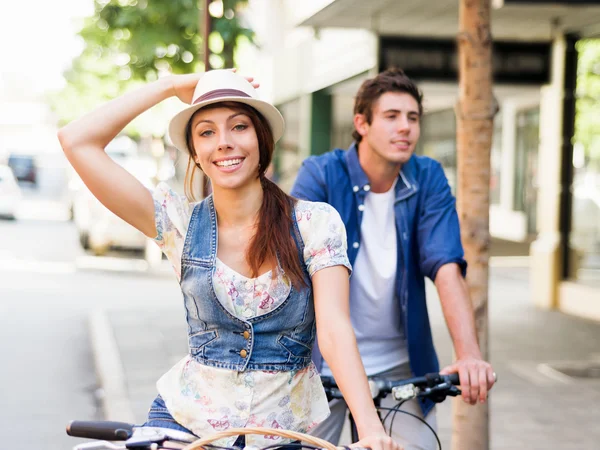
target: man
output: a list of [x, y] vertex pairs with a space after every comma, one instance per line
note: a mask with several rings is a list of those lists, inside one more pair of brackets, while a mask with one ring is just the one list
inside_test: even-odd
[[[353, 268], [350, 290], [350, 311], [364, 365], [368, 375], [380, 375], [398, 379], [439, 371], [439, 365], [433, 344], [426, 303], [424, 276], [434, 281], [457, 356], [457, 361], [441, 373], [459, 372], [463, 399], [471, 404], [485, 401], [494, 382], [491, 364], [483, 361], [477, 340], [472, 307], [464, 278], [466, 269], [454, 199], [441, 165], [431, 158], [413, 155], [419, 138], [422, 113], [422, 94], [414, 82], [399, 69], [390, 69], [363, 83], [355, 98], [353, 145], [346, 151], [340, 149], [304, 160], [291, 193], [298, 198], [329, 203], [337, 209], [346, 225], [349, 258]], [[408, 449], [436, 449], [434, 435], [421, 421], [400, 413], [394, 421], [393, 436]], [[337, 443], [344, 422], [346, 406], [340, 399], [330, 402], [331, 416], [316, 428], [313, 434]], [[428, 400], [414, 400], [401, 408], [425, 419], [435, 429], [436, 423], [434, 404]], [[318, 355], [316, 362], [323, 375], [332, 374]]]

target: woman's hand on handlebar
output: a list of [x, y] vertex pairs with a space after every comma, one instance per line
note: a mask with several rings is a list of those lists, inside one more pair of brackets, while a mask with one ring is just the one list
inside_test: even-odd
[[390, 436], [385, 433], [385, 431], [377, 432], [376, 433], [368, 434], [363, 438], [356, 443], [349, 446], [354, 447], [368, 448], [372, 450], [403, 450], [402, 446], [394, 441]]

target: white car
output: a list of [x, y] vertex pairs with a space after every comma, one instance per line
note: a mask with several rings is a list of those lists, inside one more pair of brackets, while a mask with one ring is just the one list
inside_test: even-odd
[[[78, 231], [80, 244], [85, 249], [90, 250], [97, 255], [105, 254], [109, 249], [114, 248], [145, 251], [147, 246], [147, 237], [141, 232], [117, 216], [105, 207], [94, 197], [78, 177], [71, 180], [70, 185], [72, 192], [72, 207], [73, 219]], [[123, 166], [148, 188], [153, 189], [151, 178], [147, 176], [148, 170], [148, 162], [138, 159], [128, 159], [124, 161], [117, 161]]]
[[19, 206], [22, 196], [21, 190], [10, 167], [5, 165], [0, 165], [0, 217], [3, 217], [11, 219], [15, 219], [17, 210]]

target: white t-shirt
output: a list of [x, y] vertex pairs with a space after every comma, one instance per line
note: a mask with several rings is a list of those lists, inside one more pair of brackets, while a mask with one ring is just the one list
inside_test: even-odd
[[[395, 367], [408, 361], [407, 345], [403, 328], [400, 307], [395, 295], [395, 284], [397, 265], [397, 240], [394, 209], [395, 183], [390, 190], [384, 193], [369, 192], [365, 198], [361, 231], [361, 242], [350, 283], [351, 320], [356, 334], [358, 346], [367, 375], [373, 375]], [[332, 375], [325, 363], [322, 371], [323, 375]]]

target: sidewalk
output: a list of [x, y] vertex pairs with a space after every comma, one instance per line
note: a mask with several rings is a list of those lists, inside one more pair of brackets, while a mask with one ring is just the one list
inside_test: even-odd
[[[500, 381], [493, 391], [490, 412], [492, 450], [535, 449], [600, 449], [600, 324], [559, 313], [536, 310], [529, 299], [528, 270], [522, 267], [503, 267], [496, 265], [491, 271], [489, 311], [491, 359]], [[173, 306], [155, 310], [95, 311], [90, 322], [98, 375], [104, 391], [104, 407], [108, 419], [142, 422], [156, 393], [155, 381], [187, 352], [185, 315], [183, 304], [173, 302]], [[441, 365], [449, 363], [452, 357], [451, 344], [434, 289], [429, 285], [430, 316]], [[450, 449], [451, 423], [451, 400], [438, 406], [439, 435], [445, 449]], [[595, 362], [596, 378], [570, 377], [550, 367], [555, 363], [570, 365]]]

